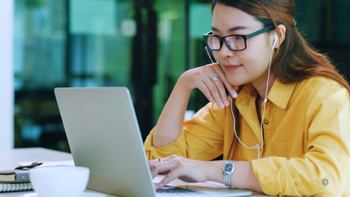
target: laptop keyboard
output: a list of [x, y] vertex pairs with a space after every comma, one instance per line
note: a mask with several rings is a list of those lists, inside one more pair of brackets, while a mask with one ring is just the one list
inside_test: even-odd
[[175, 187], [165, 186], [161, 188], [162, 189], [156, 190], [157, 195], [158, 194], [165, 194], [180, 195], [178, 196], [185, 195], [202, 194], [204, 194], [204, 193], [188, 189], [181, 188]]

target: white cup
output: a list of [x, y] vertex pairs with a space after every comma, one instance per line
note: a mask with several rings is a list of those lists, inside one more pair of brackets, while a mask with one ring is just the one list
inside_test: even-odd
[[40, 197], [79, 197], [84, 191], [87, 185], [89, 178], [90, 170], [85, 167], [63, 166], [53, 166], [51, 167], [38, 167], [33, 169], [29, 171], [30, 181], [34, 190], [38, 195]]

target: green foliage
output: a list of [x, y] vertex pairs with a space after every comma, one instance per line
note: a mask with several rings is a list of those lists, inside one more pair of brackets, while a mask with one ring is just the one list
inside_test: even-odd
[[31, 7], [40, 7], [44, 5], [45, 5], [46, 1], [47, 0], [28, 0], [26, 1], [28, 6]]

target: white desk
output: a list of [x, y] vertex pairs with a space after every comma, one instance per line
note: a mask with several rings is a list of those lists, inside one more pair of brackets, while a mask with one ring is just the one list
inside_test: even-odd
[[[73, 160], [72, 155], [67, 153], [52, 150], [41, 148], [21, 148], [23, 149], [4, 150], [0, 150], [0, 170], [7, 170], [12, 169], [18, 166], [19, 162], [46, 161], [60, 161]], [[24, 192], [16, 192], [4, 193], [0, 193], [0, 197], [22, 197], [26, 194], [33, 193], [33, 191], [26, 191]], [[266, 197], [266, 195], [263, 195], [254, 193], [254, 197]], [[105, 194], [109, 197], [117, 197], [114, 195], [109, 195]], [[90, 190], [85, 190], [89, 192], [95, 192]]]
[[[73, 160], [72, 155], [67, 153], [52, 150], [41, 148], [25, 148], [21, 149], [5, 150], [0, 150], [0, 170], [7, 170], [12, 169], [18, 166], [19, 166], [19, 162], [45, 161], [60, 161]], [[0, 197], [22, 197], [26, 194], [33, 193], [33, 191], [26, 191], [22, 192], [18, 192], [0, 193]], [[105, 194], [109, 197], [117, 197], [114, 195], [109, 195]], [[89, 192], [95, 192], [90, 190], [85, 190]]]

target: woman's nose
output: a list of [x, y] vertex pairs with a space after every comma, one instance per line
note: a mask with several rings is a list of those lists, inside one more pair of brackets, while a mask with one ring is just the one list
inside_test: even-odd
[[234, 51], [231, 51], [227, 46], [225, 42], [224, 41], [222, 46], [219, 55], [220, 53], [220, 56], [225, 58], [228, 57], [233, 57], [234, 55]]

